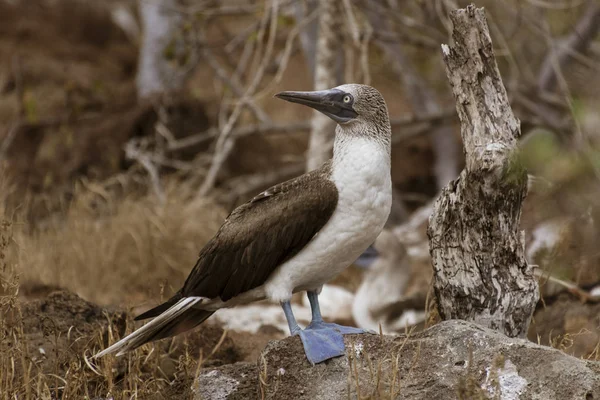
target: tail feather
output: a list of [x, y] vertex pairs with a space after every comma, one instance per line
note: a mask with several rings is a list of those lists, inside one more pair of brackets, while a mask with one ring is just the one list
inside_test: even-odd
[[134, 318], [135, 321], [142, 320], [155, 317], [161, 314], [171, 307], [183, 298], [183, 297], [179, 291], [171, 298], [165, 302], [139, 315]]
[[117, 356], [123, 355], [127, 352], [137, 348], [148, 342], [161, 339], [179, 334], [195, 327], [211, 316], [215, 312], [192, 308], [205, 298], [200, 297], [187, 297], [180, 300], [154, 319], [142, 327], [101, 352], [95, 355], [94, 358], [99, 358], [112, 353], [117, 352]]

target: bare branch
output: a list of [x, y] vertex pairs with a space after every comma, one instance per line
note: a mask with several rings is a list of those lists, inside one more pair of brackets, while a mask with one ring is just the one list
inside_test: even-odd
[[[394, 70], [401, 78], [407, 94], [407, 100], [411, 103], [414, 113], [418, 115], [423, 114], [439, 113], [441, 108], [435, 93], [417, 72], [411, 60], [405, 54], [403, 49], [398, 40], [393, 42], [377, 40], [377, 44], [382, 50]], [[458, 146], [452, 126], [445, 125], [431, 131], [434, 152], [436, 156], [434, 170], [439, 190], [458, 175], [459, 155]], [[379, 13], [371, 9], [366, 13], [371, 25], [388, 31], [392, 30], [389, 21]]]
[[[561, 279], [555, 276], [548, 271], [545, 271], [540, 268], [535, 268], [534, 271], [535, 276], [540, 280], [545, 281], [549, 281], [567, 289], [571, 293], [576, 296], [581, 302], [600, 303], [600, 296], [594, 296], [589, 292], [580, 287], [575, 283], [571, 281], [565, 279]], [[531, 267], [539, 267], [533, 265]]]
[[181, 24], [181, 13], [172, 10], [176, 8], [177, 0], [165, 0], [159, 3], [138, 0], [138, 5], [142, 22], [143, 33], [139, 59], [138, 71], [136, 79], [138, 98], [142, 99], [169, 92], [180, 87], [189, 71], [183, 71], [168, 60], [166, 56], [167, 48], [174, 54], [179, 51], [182, 46], [181, 40], [176, 38], [175, 32]]
[[[444, 110], [444, 112], [426, 115], [410, 115], [402, 117], [391, 118], [391, 127], [396, 130], [392, 137], [392, 143], [396, 144], [410, 139], [429, 131], [434, 127], [440, 124], [447, 123], [456, 118], [456, 114], [455, 110]], [[257, 134], [286, 134], [298, 132], [309, 133], [312, 124], [308, 121], [297, 121], [299, 122], [281, 123], [251, 124], [232, 129], [231, 136], [237, 138]], [[167, 146], [167, 151], [175, 151], [203, 143], [217, 137], [220, 131], [216, 128], [210, 128], [204, 132], [186, 137], [178, 140], [169, 142]]]
[[[230, 88], [236, 96], [240, 97], [244, 96], [244, 91], [236, 79], [232, 79], [223, 66], [222, 66], [208, 47], [204, 46], [202, 50], [202, 54], [204, 58], [215, 72], [218, 78]], [[270, 123], [270, 118], [262, 108], [257, 105], [258, 104], [250, 99], [245, 103], [260, 122], [265, 123]]]
[[217, 175], [225, 161], [234, 147], [235, 138], [231, 136], [231, 132], [241, 113], [242, 107], [248, 103], [248, 100], [256, 90], [261, 81], [268, 63], [270, 62], [276, 38], [279, 0], [272, 0], [268, 12], [265, 12], [265, 17], [262, 32], [259, 36], [259, 43], [261, 43], [261, 36], [266, 29], [267, 24], [266, 21], [269, 20], [269, 33], [265, 50], [257, 70], [249, 86], [240, 100], [236, 105], [226, 124], [220, 134], [217, 141], [215, 151], [211, 165], [203, 183], [199, 190], [199, 195], [203, 196], [207, 194], [209, 190], [213, 188]]
[[226, 186], [229, 188], [226, 195], [226, 202], [233, 203], [239, 199], [244, 198], [249, 194], [253, 194], [266, 187], [271, 186], [284, 180], [299, 175], [303, 172], [305, 167], [304, 163], [297, 163], [268, 171], [250, 175], [239, 176], [227, 182]]
[[550, 48], [548, 53], [542, 64], [538, 80], [538, 89], [542, 91], [551, 91], [557, 83], [557, 68], [563, 69], [575, 53], [584, 53], [588, 48], [600, 29], [600, 5], [597, 0], [588, 0], [587, 5], [580, 18], [574, 27], [572, 32], [565, 37], [557, 41], [555, 45]]
[[148, 173], [154, 192], [162, 205], [166, 200], [165, 194], [160, 180], [160, 176], [157, 168], [150, 158], [149, 154], [141, 149], [138, 140], [133, 139], [128, 141], [124, 148], [126, 156], [129, 159], [137, 161]]

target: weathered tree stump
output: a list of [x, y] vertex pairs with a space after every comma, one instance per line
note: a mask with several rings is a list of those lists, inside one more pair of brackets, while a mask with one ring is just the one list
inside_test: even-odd
[[517, 140], [520, 135], [520, 123], [513, 115], [494, 55], [484, 10], [470, 6], [452, 12], [450, 17], [454, 25], [453, 36], [454, 46], [441, 45], [447, 73], [456, 101], [467, 165], [458, 178], [443, 189], [435, 204], [429, 223], [428, 233], [434, 273], [433, 281], [439, 312], [443, 319], [465, 319], [502, 332], [511, 337], [524, 336], [539, 296], [537, 282], [524, 256], [524, 240], [519, 228], [522, 202], [527, 192], [527, 174], [516, 162]]

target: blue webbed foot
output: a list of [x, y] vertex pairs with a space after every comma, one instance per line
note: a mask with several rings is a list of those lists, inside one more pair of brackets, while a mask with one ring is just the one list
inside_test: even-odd
[[320, 310], [316, 291], [308, 291], [307, 293], [311, 305], [312, 315], [312, 321], [306, 329], [301, 330], [296, 321], [293, 315], [290, 302], [286, 301], [281, 303], [292, 335], [299, 335], [303, 344], [306, 356], [311, 364], [319, 363], [332, 358], [345, 355], [344, 334], [352, 334], [375, 333], [358, 328], [344, 326], [332, 323], [327, 323], [323, 321]]
[[344, 334], [356, 334], [371, 333], [375, 333], [370, 331], [359, 328], [340, 325], [333, 323], [327, 323], [323, 321], [312, 321], [306, 329], [331, 329], [335, 330], [339, 332], [343, 335]]
[[345, 347], [342, 333], [335, 329], [325, 327], [321, 328], [311, 328], [310, 326], [298, 333], [301, 338], [306, 355], [309, 361], [313, 365], [335, 357], [345, 355]]

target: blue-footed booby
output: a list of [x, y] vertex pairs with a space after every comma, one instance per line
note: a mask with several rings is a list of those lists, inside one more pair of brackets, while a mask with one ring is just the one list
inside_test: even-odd
[[[367, 85], [345, 84], [329, 90], [306, 92], [288, 91], [275, 94], [278, 98], [312, 107], [337, 122], [332, 158], [317, 169], [267, 189], [233, 211], [215, 235], [201, 251], [195, 265], [182, 288], [168, 301], [138, 316], [136, 320], [153, 318], [150, 322], [95, 356], [99, 357], [116, 351], [119, 355], [152, 341], [172, 336], [194, 328], [221, 308], [267, 299], [280, 303], [287, 319], [291, 335], [300, 335], [308, 361], [313, 364], [345, 354], [343, 334], [365, 332], [361, 329], [324, 322], [320, 311], [318, 297], [322, 286], [349, 266], [373, 242], [382, 230], [390, 212], [392, 197], [390, 170], [391, 127], [385, 101], [377, 90]], [[306, 290], [312, 311], [312, 322], [304, 329], [300, 328], [293, 314], [290, 302], [292, 293]]]

